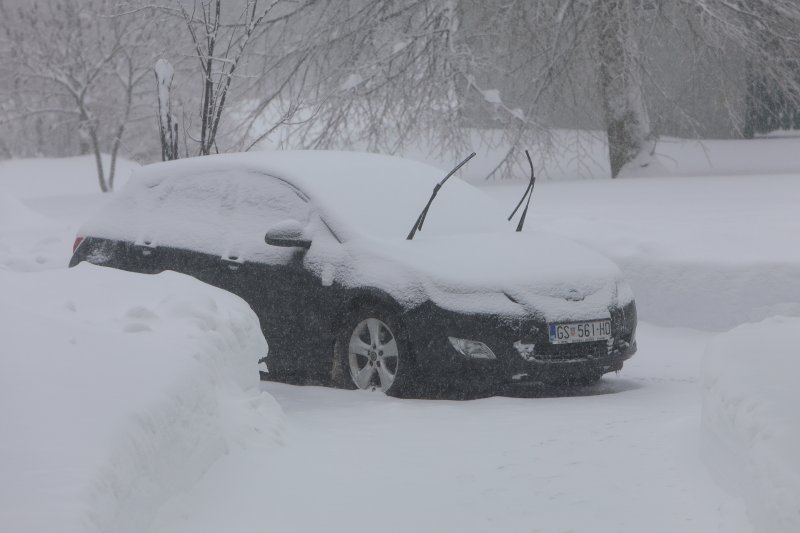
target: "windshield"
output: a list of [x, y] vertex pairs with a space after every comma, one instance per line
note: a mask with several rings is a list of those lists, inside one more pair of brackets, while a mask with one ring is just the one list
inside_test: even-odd
[[[299, 187], [319, 209], [325, 220], [342, 240], [348, 240], [362, 236], [385, 239], [405, 239], [438, 182], [446, 175], [447, 171], [417, 162], [367, 154], [342, 154], [328, 152], [324, 154], [303, 154], [304, 158], [297, 158], [287, 153], [269, 157], [273, 175], [285, 178]], [[513, 231], [513, 227], [506, 223], [506, 214], [494, 200], [473, 186], [453, 176], [441, 189], [426, 218], [423, 230], [418, 233], [414, 240], [434, 235], [498, 231]]]
[[[432, 187], [409, 179], [388, 187], [384, 184], [373, 190], [359, 190], [336, 197], [334, 202], [325, 202], [326, 220], [347, 238], [362, 235], [385, 239], [404, 239], [431, 193]], [[472, 186], [458, 179], [452, 179], [443, 188], [428, 212], [423, 229], [417, 233], [415, 239], [423, 239], [427, 236], [495, 231], [514, 230], [506, 222], [502, 211], [494, 200]]]

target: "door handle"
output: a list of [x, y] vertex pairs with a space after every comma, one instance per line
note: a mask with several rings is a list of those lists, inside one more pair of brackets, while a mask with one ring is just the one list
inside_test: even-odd
[[238, 256], [231, 256], [227, 257], [220, 257], [223, 264], [227, 265], [228, 269], [234, 271], [238, 270], [241, 266], [243, 262]]
[[134, 244], [134, 249], [138, 251], [142, 256], [148, 256], [152, 254], [153, 250], [155, 250], [156, 246], [153, 242], [148, 240], [148, 241], [139, 242]]

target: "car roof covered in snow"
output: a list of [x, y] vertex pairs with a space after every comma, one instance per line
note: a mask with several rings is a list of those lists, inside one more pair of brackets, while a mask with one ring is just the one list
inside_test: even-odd
[[[172, 176], [219, 174], [221, 184], [227, 174], [234, 171], [269, 175], [289, 183], [309, 198], [340, 237], [348, 239], [363, 235], [385, 238], [405, 238], [436, 185], [448, 172], [426, 164], [397, 157], [355, 152], [312, 150], [299, 150], [212, 155], [149, 165], [134, 173], [130, 187], [152, 187]], [[504, 222], [503, 213], [494, 201], [477, 189], [453, 176], [440, 191], [431, 209], [418, 239], [427, 234], [460, 233], [503, 229], [511, 231]]]

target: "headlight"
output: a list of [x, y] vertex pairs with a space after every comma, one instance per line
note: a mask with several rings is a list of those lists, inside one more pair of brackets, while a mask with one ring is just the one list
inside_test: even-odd
[[451, 344], [457, 351], [468, 358], [492, 360], [496, 359], [496, 357], [489, 347], [482, 342], [452, 337], [448, 337]]

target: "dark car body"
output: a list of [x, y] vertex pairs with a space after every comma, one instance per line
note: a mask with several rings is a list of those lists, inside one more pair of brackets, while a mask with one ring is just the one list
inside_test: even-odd
[[[82, 261], [142, 273], [175, 270], [238, 295], [256, 311], [269, 346], [268, 367], [272, 378], [291, 382], [354, 385], [348, 380], [347, 359], [336, 346], [357, 341], [353, 328], [361, 319], [376, 316], [395, 339], [403, 360], [403, 382], [386, 392], [407, 395], [449, 387], [484, 388], [530, 381], [594, 382], [604, 373], [618, 370], [635, 353], [636, 310], [632, 295], [615, 267], [606, 260], [571, 243], [513, 233], [513, 226], [504, 224], [488, 199], [464, 183], [452, 185], [454, 198], [432, 206], [430, 219], [413, 242], [404, 237], [435, 183], [439, 170], [391, 157], [333, 152], [291, 152], [278, 154], [230, 155], [151, 165], [134, 174], [128, 186], [82, 229], [70, 266]], [[597, 320], [610, 320], [611, 335], [599, 341], [552, 344], [547, 329], [552, 324]], [[451, 339], [475, 339], [489, 348], [494, 358], [472, 357], [458, 351]], [[536, 258], [529, 267], [503, 255], [507, 247], [525, 247]], [[466, 217], [455, 211], [475, 205]], [[559, 251], [568, 263], [562, 268]]]

